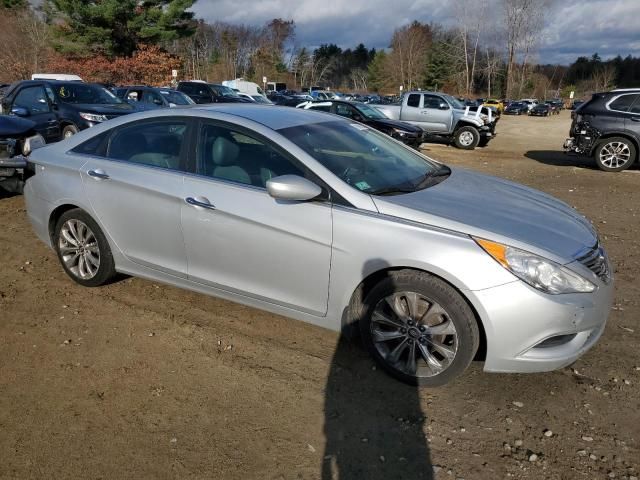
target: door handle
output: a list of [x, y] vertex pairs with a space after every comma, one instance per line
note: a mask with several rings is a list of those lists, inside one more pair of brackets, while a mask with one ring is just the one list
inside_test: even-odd
[[55, 124], [59, 122], [55, 119], [51, 120], [49, 120], [48, 123], [51, 124]]
[[188, 197], [184, 199], [186, 203], [195, 207], [199, 207], [214, 210], [217, 208], [207, 200], [205, 199], [207, 201], [200, 201], [193, 197]]
[[428, 111], [424, 110], [420, 111], [420, 114], [425, 115], [429, 114], [428, 113]]
[[90, 176], [98, 180], [105, 180], [110, 178], [108, 174], [106, 174], [103, 170], [99, 169], [95, 169], [97, 170], [90, 170], [86, 173]]

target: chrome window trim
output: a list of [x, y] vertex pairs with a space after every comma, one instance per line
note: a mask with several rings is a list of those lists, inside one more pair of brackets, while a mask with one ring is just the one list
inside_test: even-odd
[[630, 109], [635, 103], [640, 101], [640, 92], [626, 92], [621, 94], [614, 97], [605, 104], [605, 108], [609, 111], [613, 112], [626, 114], [631, 115], [639, 115], [637, 113], [626, 111], [617, 110], [610, 108], [610, 104], [620, 98], [624, 96], [628, 96], [633, 95], [638, 97], [635, 102], [631, 104]]

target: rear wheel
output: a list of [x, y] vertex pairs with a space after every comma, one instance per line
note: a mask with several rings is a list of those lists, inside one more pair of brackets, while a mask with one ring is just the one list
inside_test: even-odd
[[109, 245], [104, 235], [95, 221], [84, 211], [80, 209], [73, 209], [64, 213], [57, 221], [54, 234], [54, 244], [60, 261], [66, 273], [75, 281], [83, 286], [92, 287], [101, 285], [106, 283], [114, 277], [116, 273], [113, 259]]
[[406, 270], [394, 273], [378, 283], [366, 296], [364, 302], [365, 313], [360, 319], [360, 330], [365, 344], [377, 363], [392, 376], [406, 383], [414, 385], [437, 386], [447, 383], [465, 371], [474, 357], [479, 345], [479, 329], [473, 312], [458, 292], [445, 282], [426, 273]]
[[613, 137], [601, 141], [595, 151], [595, 159], [598, 166], [601, 170], [612, 172], [617, 172], [622, 171], [630, 167], [636, 159], [636, 149], [633, 143], [628, 139], [621, 137]]
[[454, 143], [456, 147], [462, 149], [473, 150], [478, 144], [480, 140], [480, 136], [478, 130], [471, 126], [463, 126], [456, 130], [454, 134]]

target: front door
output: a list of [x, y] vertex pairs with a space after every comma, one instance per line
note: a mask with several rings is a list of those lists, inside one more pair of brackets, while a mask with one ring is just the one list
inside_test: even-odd
[[104, 158], [93, 157], [82, 167], [81, 174], [85, 190], [98, 219], [123, 254], [133, 262], [176, 276], [186, 277], [186, 255], [180, 221], [181, 208], [183, 201], [183, 179], [190, 121], [183, 118], [162, 117], [154, 120], [145, 120], [116, 128], [105, 141], [109, 143]]
[[188, 274], [190, 280], [316, 315], [326, 314], [331, 252], [332, 228], [331, 204], [325, 201], [289, 202], [276, 200], [267, 193], [265, 186], [270, 178], [287, 174], [310, 176], [303, 167], [267, 140], [232, 126], [205, 122], [199, 129], [197, 175], [185, 177], [182, 223], [188, 260]]
[[427, 112], [426, 117], [427, 119], [428, 131], [436, 133], [448, 133], [452, 117], [451, 110], [447, 102], [443, 98], [436, 95], [425, 94], [423, 100], [423, 110]]

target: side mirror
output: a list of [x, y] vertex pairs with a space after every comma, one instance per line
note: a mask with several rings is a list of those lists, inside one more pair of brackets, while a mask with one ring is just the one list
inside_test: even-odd
[[448, 104], [443, 102], [442, 101], [439, 105], [439, 109], [442, 110], [448, 110], [449, 108]]
[[16, 106], [11, 109], [11, 114], [22, 117], [28, 117], [30, 114], [29, 110], [23, 107]]
[[310, 200], [320, 195], [322, 191], [321, 187], [302, 177], [295, 175], [282, 175], [271, 179], [267, 181], [266, 186], [269, 195], [276, 199], [295, 201], [305, 201]]

